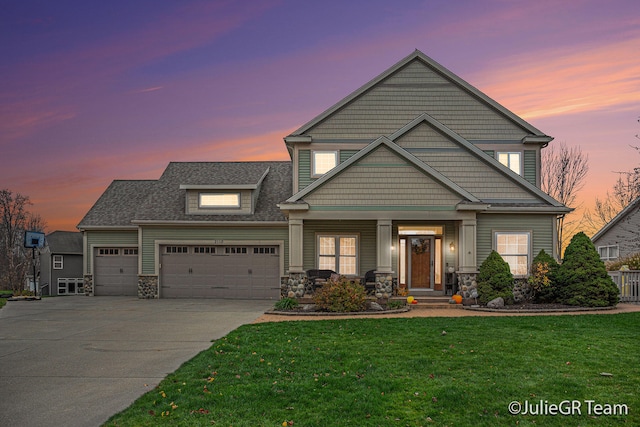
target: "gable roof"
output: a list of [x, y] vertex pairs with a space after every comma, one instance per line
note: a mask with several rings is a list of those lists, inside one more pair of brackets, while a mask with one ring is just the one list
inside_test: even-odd
[[474, 156], [483, 162], [489, 165], [501, 174], [552, 206], [560, 208], [566, 208], [563, 204], [553, 198], [531, 183], [523, 177], [501, 163], [493, 157], [487, 155], [479, 148], [447, 127], [443, 124], [429, 115], [424, 113], [391, 135], [389, 139], [396, 140], [423, 122], [429, 125], [464, 148]]
[[532, 140], [543, 143], [547, 143], [553, 139], [542, 132], [500, 104], [423, 53], [417, 49], [390, 68], [367, 83], [305, 124], [284, 139], [293, 141], [298, 140], [307, 132], [363, 95], [377, 85], [414, 61], [418, 61], [445, 79], [490, 108], [530, 134], [523, 138], [523, 142]]
[[617, 224], [630, 214], [636, 209], [640, 209], [640, 197], [638, 197], [627, 206], [620, 212], [610, 221], [593, 236], [591, 240], [595, 243], [597, 240], [603, 236]]
[[66, 231], [55, 231], [46, 235], [46, 241], [50, 252], [56, 254], [77, 254], [82, 255], [83, 251], [83, 240], [82, 233]]
[[320, 178], [291, 197], [285, 202], [290, 203], [295, 203], [300, 200], [305, 196], [320, 187], [363, 158], [381, 146], [385, 146], [395, 153], [395, 154], [404, 159], [443, 186], [470, 202], [481, 202], [476, 197], [437, 171], [394, 143], [386, 137], [382, 136], [352, 156], [346, 161], [337, 166], [325, 174]]
[[[460, 196], [464, 200], [459, 204], [471, 209], [473, 205], [493, 206], [495, 210], [501, 208], [523, 207], [547, 209], [560, 213], [566, 213], [573, 210], [565, 206], [495, 159], [487, 155], [477, 147], [429, 115], [425, 113], [411, 121], [388, 137], [380, 137], [355, 154], [288, 199], [285, 203], [300, 203], [304, 197], [321, 187], [379, 147], [383, 145], [446, 188]], [[537, 198], [541, 202], [533, 203], [511, 202], [507, 203], [493, 200], [482, 200], [437, 170], [398, 145], [395, 141], [422, 123], [426, 123], [448, 138], [455, 142], [477, 159], [483, 162], [506, 178]]]

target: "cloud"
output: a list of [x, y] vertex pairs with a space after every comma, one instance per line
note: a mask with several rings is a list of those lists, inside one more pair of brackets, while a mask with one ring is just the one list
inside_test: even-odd
[[603, 42], [596, 45], [574, 46], [530, 52], [525, 55], [517, 55], [493, 62], [490, 68], [484, 69], [478, 79], [483, 90], [525, 119], [529, 119], [607, 109], [619, 109], [625, 111], [640, 103], [640, 63], [637, 59], [638, 46], [640, 46], [640, 30], [622, 40]]

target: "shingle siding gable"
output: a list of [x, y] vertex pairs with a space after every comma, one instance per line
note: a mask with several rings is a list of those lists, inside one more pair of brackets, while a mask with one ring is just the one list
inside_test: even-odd
[[368, 139], [372, 140], [381, 135], [388, 135], [419, 115], [426, 112], [462, 136], [467, 139], [520, 139], [529, 133], [483, 102], [427, 66], [424, 62], [415, 59], [402, 68], [364, 93], [304, 133], [319, 139]]

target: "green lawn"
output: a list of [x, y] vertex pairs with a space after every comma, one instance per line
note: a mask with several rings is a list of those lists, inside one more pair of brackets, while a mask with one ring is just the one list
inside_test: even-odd
[[[106, 426], [193, 426], [281, 426], [285, 423], [296, 426], [515, 426], [640, 425], [640, 313], [625, 314], [564, 316], [365, 319], [269, 323], [242, 326], [188, 362], [126, 410], [110, 419]], [[543, 402], [543, 410], [554, 411], [550, 405], [568, 401], [580, 406], [581, 415], [510, 415], [509, 404], [513, 401], [532, 404]], [[625, 407], [605, 405], [627, 405], [628, 415], [595, 415], [597, 408], [623, 413]]]

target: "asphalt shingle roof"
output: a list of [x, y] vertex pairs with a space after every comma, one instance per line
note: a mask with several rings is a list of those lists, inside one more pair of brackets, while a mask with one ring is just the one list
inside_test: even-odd
[[[279, 221], [286, 222], [286, 218], [276, 205], [291, 196], [292, 188], [292, 162], [172, 162], [167, 166], [160, 179], [143, 181], [135, 180], [114, 180], [79, 224], [78, 228], [101, 226], [131, 226], [133, 221], [270, 221]], [[267, 170], [269, 171], [262, 183], [254, 213], [250, 215], [188, 215], [185, 211], [186, 190], [180, 189], [180, 185], [256, 185]]]
[[60, 254], [64, 253], [69, 254], [83, 254], [83, 239], [82, 234], [78, 232], [62, 231], [55, 231], [46, 235], [46, 241], [51, 253], [55, 253]]

